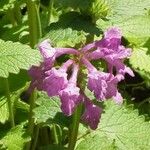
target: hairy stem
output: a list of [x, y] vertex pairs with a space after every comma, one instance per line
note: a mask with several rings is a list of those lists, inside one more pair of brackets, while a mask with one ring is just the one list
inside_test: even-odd
[[73, 115], [73, 120], [72, 124], [70, 128], [70, 132], [69, 141], [68, 150], [74, 150], [76, 143], [78, 134], [78, 130], [80, 121], [80, 117], [82, 112], [82, 105], [79, 105], [76, 109]]
[[27, 4], [28, 16], [29, 29], [30, 37], [30, 45], [32, 48], [37, 44], [39, 39], [42, 35], [41, 25], [39, 13], [39, 3], [38, 1], [28, 0], [27, 0]]
[[9, 113], [9, 119], [12, 127], [16, 126], [15, 125], [14, 116], [13, 108], [13, 105], [11, 101], [10, 95], [9, 84], [8, 79], [4, 79], [5, 81], [5, 88], [7, 100]]
[[[27, 130], [28, 132], [31, 137], [32, 140], [34, 128], [34, 121], [33, 114], [34, 116], [33, 110], [35, 107], [35, 102], [37, 95], [37, 94], [36, 90], [34, 90], [30, 98], [30, 107], [29, 114], [28, 129]], [[30, 150], [31, 144], [31, 142], [29, 142], [28, 144], [27, 142], [26, 149], [26, 150]]]

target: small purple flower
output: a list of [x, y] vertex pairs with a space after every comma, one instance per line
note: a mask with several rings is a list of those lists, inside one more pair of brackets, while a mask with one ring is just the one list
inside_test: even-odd
[[117, 28], [109, 28], [104, 34], [104, 38], [96, 43], [96, 45], [95, 43], [96, 47], [102, 47], [100, 48], [107, 47], [109, 49], [117, 50], [119, 46], [121, 43], [121, 33], [119, 29]]
[[45, 40], [38, 45], [38, 46], [40, 50], [40, 52], [42, 55], [44, 59], [50, 58], [54, 57], [55, 52], [56, 54], [56, 49], [52, 47], [51, 48], [50, 41], [49, 40]]
[[109, 75], [108, 73], [100, 72], [87, 60], [83, 58], [82, 60], [83, 62], [86, 66], [89, 72], [88, 77], [88, 87], [90, 90], [90, 91], [94, 92], [95, 97], [99, 100], [101, 100], [105, 99], [105, 95], [107, 91], [106, 90], [107, 86], [107, 82], [106, 81]]
[[123, 99], [121, 95], [118, 91], [117, 86], [119, 81], [122, 80], [122, 77], [119, 75], [116, 76], [112, 75], [111, 76], [107, 78], [106, 83], [107, 81], [107, 87], [106, 91], [107, 91], [105, 95], [105, 99], [109, 99], [112, 98], [116, 103], [121, 104], [123, 101]]
[[54, 49], [56, 48], [51, 47], [50, 42], [49, 40], [44, 40], [43, 42], [38, 45], [38, 46], [40, 50], [41, 55], [43, 56], [44, 62], [43, 61], [42, 66], [44, 69], [42, 70], [46, 70], [46, 71], [50, 69], [52, 68], [50, 67], [52, 67], [54, 63], [56, 58], [56, 54], [58, 53], [58, 50]]
[[61, 108], [64, 114], [68, 116], [72, 115], [72, 114], [74, 111], [76, 107], [79, 103], [81, 101], [80, 96], [80, 92], [79, 94], [80, 89], [73, 84], [68, 84], [68, 85], [64, 90], [60, 91], [60, 97], [61, 101], [62, 105], [61, 103]]
[[[113, 64], [109, 64], [113, 67], [113, 65], [115, 65], [117, 74], [120, 74], [124, 76], [126, 73], [133, 77], [134, 77], [134, 74], [132, 70], [130, 70], [132, 69], [128, 67], [124, 64], [122, 64], [124, 63], [119, 60], [115, 60], [114, 62], [113, 60]], [[111, 70], [111, 72], [112, 72], [112, 71]], [[123, 77], [123, 79], [124, 79], [124, 78]]]
[[45, 73], [47, 77], [44, 80], [44, 84], [43, 82], [44, 86], [43, 89], [47, 92], [49, 96], [57, 96], [59, 92], [60, 91], [65, 88], [66, 88], [67, 84], [68, 84], [67, 75], [67, 70], [70, 65], [72, 65], [73, 61], [71, 60], [69, 60], [63, 64], [63, 66], [58, 69], [58, 70], [53, 67], [52, 69], [46, 72]]
[[80, 94], [80, 89], [76, 86], [77, 82], [76, 84], [77, 80], [77, 75], [79, 67], [78, 65], [74, 64], [73, 71], [72, 75], [66, 88], [60, 91], [59, 95], [61, 100], [62, 106], [61, 104], [61, 108], [65, 115], [69, 116], [72, 115], [73, 112], [77, 105], [80, 103], [81, 99]]
[[90, 72], [88, 76], [88, 88], [93, 92], [94, 92], [95, 97], [99, 100], [101, 100], [105, 99], [105, 95], [107, 91], [106, 92], [107, 84], [106, 80], [107, 78], [107, 74], [106, 74], [102, 72], [96, 71], [92, 71], [94, 72]]
[[101, 115], [102, 111], [103, 110], [99, 107], [95, 105], [87, 98], [86, 97], [84, 102], [85, 108], [85, 110], [82, 116], [81, 115], [81, 119], [84, 123], [89, 125], [91, 129], [95, 130], [97, 127], [100, 120]]
[[106, 61], [108, 64], [109, 68], [109, 72], [112, 73], [114, 66], [116, 69], [117, 73], [121, 73], [124, 77], [125, 73], [127, 73], [132, 76], [134, 76], [134, 74], [130, 68], [129, 67], [127, 68], [123, 63], [124, 58], [129, 58], [131, 54], [131, 49], [125, 47], [121, 45], [121, 32], [116, 28], [111, 28], [105, 32], [105, 35], [103, 39], [99, 41], [97, 41], [96, 45], [95, 43], [95, 47], [97, 47], [97, 50], [92, 52], [89, 56], [92, 59], [101, 59], [99, 58], [106, 60]]
[[28, 73], [31, 77], [32, 79], [30, 88], [30, 92], [32, 92], [33, 91], [36, 86], [38, 90], [42, 90], [43, 88], [43, 78], [46, 77], [42, 74], [44, 73], [42, 72], [40, 67], [32, 66], [30, 70], [29, 69]]

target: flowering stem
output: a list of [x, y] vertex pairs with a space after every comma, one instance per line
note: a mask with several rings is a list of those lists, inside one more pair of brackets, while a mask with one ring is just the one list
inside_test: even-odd
[[73, 115], [73, 120], [72, 124], [70, 128], [70, 132], [69, 141], [68, 150], [74, 150], [76, 144], [78, 132], [79, 125], [81, 113], [82, 113], [82, 105], [79, 105], [76, 109]]
[[73, 60], [70, 59], [62, 65], [60, 69], [66, 71], [67, 71], [68, 67], [73, 63]]
[[[33, 110], [35, 106], [35, 102], [37, 95], [37, 93], [35, 89], [31, 95], [30, 100], [30, 106], [29, 115], [28, 128], [28, 132], [30, 135], [32, 139], [33, 136], [34, 125], [34, 121], [33, 114], [34, 116]], [[28, 144], [27, 142], [26, 149], [27, 150], [29, 150], [31, 146], [31, 142], [29, 142]]]
[[82, 58], [82, 60], [81, 60], [85, 66], [86, 66], [89, 71], [89, 72], [96, 71], [96, 69], [86, 58]]
[[37, 5], [38, 1], [27, 0], [26, 4], [27, 2], [28, 16], [29, 29], [30, 35], [30, 45], [32, 48], [36, 45], [34, 44], [37, 44], [40, 37], [42, 36], [41, 25], [39, 13], [39, 7], [38, 3]]
[[5, 79], [5, 87], [7, 100], [9, 113], [9, 117], [11, 124], [12, 127], [16, 126], [15, 125], [14, 116], [13, 107], [10, 96], [9, 84], [8, 79]]
[[77, 78], [79, 69], [79, 65], [75, 64], [73, 66], [73, 72], [71, 78], [70, 77], [69, 82], [75, 84], [76, 86], [77, 82]]

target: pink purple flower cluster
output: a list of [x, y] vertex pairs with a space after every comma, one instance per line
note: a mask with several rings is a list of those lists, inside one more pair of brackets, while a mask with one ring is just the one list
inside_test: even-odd
[[[30, 90], [35, 88], [46, 91], [49, 96], [59, 96], [61, 101], [61, 108], [64, 114], [68, 116], [72, 115], [76, 107], [81, 103], [84, 103], [85, 109], [80, 119], [85, 123], [89, 125], [92, 129], [96, 129], [99, 122], [102, 110], [99, 106], [94, 105], [90, 99], [85, 95], [83, 91], [80, 87], [80, 83], [78, 83], [78, 77], [80, 73], [80, 69], [84, 67], [88, 70], [87, 77], [87, 86], [89, 90], [93, 92], [95, 96], [98, 101], [103, 101], [111, 98], [117, 103], [122, 103], [123, 99], [117, 88], [117, 83], [124, 79], [125, 72], [131, 76], [134, 76], [132, 70], [123, 63], [124, 59], [129, 57], [131, 54], [131, 49], [124, 47], [121, 43], [121, 33], [119, 29], [115, 28], [109, 28], [104, 34], [104, 38], [98, 41], [96, 41], [85, 46], [79, 50], [72, 48], [52, 48], [48, 40], [43, 41], [39, 46], [39, 48], [44, 60], [39, 67], [32, 67], [29, 71], [30, 76], [31, 74], [32, 79], [31, 83]], [[95, 60], [102, 59], [106, 61], [108, 68], [108, 72], [103, 72], [98, 70], [92, 65], [91, 61]], [[72, 57], [64, 63], [61, 67], [57, 68], [55, 67], [56, 58], [57, 58], [64, 54], [72, 55]]]

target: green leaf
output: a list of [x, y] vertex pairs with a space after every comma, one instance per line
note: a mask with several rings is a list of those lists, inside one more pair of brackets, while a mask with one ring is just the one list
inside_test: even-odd
[[89, 135], [87, 137], [78, 144], [75, 150], [115, 150], [113, 143], [114, 142], [110, 142], [107, 138], [106, 136], [96, 135], [93, 136]]
[[5, 97], [1, 97], [0, 100], [0, 122], [4, 124], [9, 118], [8, 108], [7, 99]]
[[17, 99], [14, 104], [15, 112], [15, 123], [17, 124], [27, 121], [29, 112], [29, 105], [28, 104], [23, 102], [19, 99]]
[[[29, 75], [28, 74], [26, 70], [20, 70], [19, 74], [10, 74], [8, 78], [9, 84], [9, 88], [10, 92], [12, 92], [16, 91], [25, 86], [26, 83], [30, 81]], [[0, 78], [0, 84], [1, 82], [0, 87], [0, 95], [5, 95], [5, 90], [4, 88], [5, 84], [5, 80], [4, 78]]]
[[48, 97], [47, 94], [41, 92], [39, 95], [38, 99], [37, 100], [37, 104], [38, 106], [34, 109], [34, 113], [35, 113], [34, 117], [37, 123], [43, 123], [47, 121], [52, 121], [58, 112], [61, 112], [60, 107], [60, 100], [56, 97]]
[[150, 54], [147, 48], [134, 48], [134, 49], [131, 56], [129, 60], [130, 62], [130, 63], [134, 69], [137, 69], [142, 71], [149, 72], [150, 74]]
[[20, 125], [16, 126], [17, 127], [11, 129], [3, 138], [1, 141], [5, 147], [6, 146], [8, 149], [9, 150], [23, 150], [25, 143], [29, 141], [30, 139], [28, 135], [26, 134], [24, 128], [23, 130], [23, 125]]
[[39, 65], [40, 60], [41, 62], [41, 57], [39, 51], [31, 49], [29, 46], [18, 43], [19, 42], [14, 43], [10, 41], [4, 42], [6, 41], [0, 40], [0, 76], [6, 78], [9, 76], [9, 73], [15, 73], [15, 74], [19, 73], [20, 69], [24, 69], [27, 70], [33, 65]]
[[[78, 150], [82, 149], [82, 147], [86, 147], [85, 142], [88, 143], [92, 150], [96, 150], [100, 148], [97, 147], [98, 144], [101, 149], [101, 145], [99, 141], [101, 140], [101, 143], [104, 143], [104, 146], [106, 146], [106, 149], [110, 150], [114, 148], [114, 149], [125, 150], [149, 150], [150, 144], [150, 123], [145, 121], [145, 119], [143, 116], [139, 116], [138, 111], [133, 109], [133, 105], [128, 105], [128, 106], [124, 104], [122, 106], [115, 104], [111, 101], [107, 101], [106, 103], [105, 101], [105, 111], [102, 115], [98, 129], [92, 132], [91, 135], [87, 135], [83, 141], [78, 145]], [[107, 148], [107, 146], [112, 144], [113, 145]], [[95, 140], [92, 139], [95, 138]], [[88, 142], [85, 141], [89, 140], [88, 141]], [[89, 142], [92, 141], [91, 143]]]
[[[24, 87], [22, 88], [17, 91], [11, 93], [11, 102], [12, 102], [15, 114], [15, 121], [17, 122], [21, 121], [19, 122], [22, 122], [26, 120], [28, 116], [29, 108], [28, 104], [25, 103], [21, 101], [20, 100], [19, 98], [21, 93], [25, 90], [26, 87]], [[7, 120], [8, 122], [9, 117], [9, 113], [7, 99], [5, 96], [1, 96], [0, 99], [0, 123], [4, 124]]]
[[[59, 17], [59, 21], [56, 22], [51, 24], [48, 29], [50, 30], [48, 31], [52, 30], [56, 30], [60, 29], [67, 30], [70, 32], [71, 30], [66, 28], [70, 28], [74, 31], [71, 31], [76, 34], [77, 31], [78, 36], [83, 35], [81, 34], [85, 35], [89, 34], [91, 35], [96, 34], [97, 36], [101, 33], [100, 29], [98, 29], [94, 23], [93, 24], [91, 18], [84, 16], [77, 12], [68, 12], [63, 14]], [[72, 37], [72, 36], [70, 33], [69, 35]], [[85, 41], [81, 41], [82, 43]]]
[[52, 42], [52, 43], [58, 47], [68, 47], [66, 46], [74, 47], [76, 44], [85, 43], [86, 40], [85, 35], [84, 33], [76, 30], [72, 30], [71, 28], [65, 28], [67, 29], [62, 29], [50, 30], [49, 33], [46, 34], [45, 38], [49, 38]]
[[148, 9], [150, 8], [150, 1], [148, 0], [141, 0], [143, 1], [139, 0], [107, 0], [108, 4], [110, 5], [111, 13], [112, 16], [116, 16], [120, 18], [127, 18], [133, 16], [140, 15], [148, 13]]
[[150, 35], [150, 17], [148, 16], [133, 16], [133, 17], [126, 19], [119, 23], [116, 23], [115, 25], [121, 28], [123, 33], [123, 36], [127, 38], [131, 43], [140, 44], [138, 45], [142, 44], [141, 45], [143, 44], [149, 39]]

